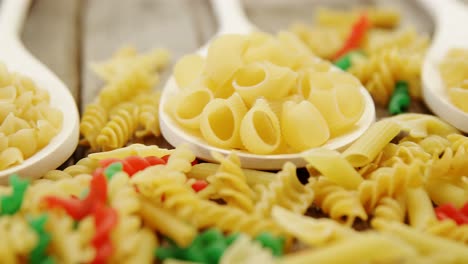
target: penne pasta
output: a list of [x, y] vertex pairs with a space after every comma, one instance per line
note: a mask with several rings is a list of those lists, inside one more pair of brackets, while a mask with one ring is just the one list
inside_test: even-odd
[[370, 163], [384, 148], [400, 131], [400, 126], [395, 122], [391, 120], [383, 120], [379, 121], [374, 124], [357, 140], [348, 148], [343, 152], [343, 156], [350, 162], [352, 166], [357, 167], [361, 167], [366, 165]]

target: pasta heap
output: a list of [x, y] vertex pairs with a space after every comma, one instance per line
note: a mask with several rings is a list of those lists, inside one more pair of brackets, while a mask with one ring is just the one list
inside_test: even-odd
[[48, 144], [61, 129], [62, 125], [63, 115], [61, 111], [50, 105], [50, 100], [48, 92], [40, 88], [30, 79], [17, 73], [9, 72], [5, 65], [0, 63], [0, 170], [5, 169], [20, 164], [26, 159], [32, 156]]
[[167, 50], [155, 49], [147, 54], [139, 55], [133, 47], [123, 47], [115, 53], [112, 59], [108, 61], [92, 65], [92, 68], [106, 83], [95, 102], [86, 106], [80, 124], [80, 131], [84, 138], [82, 144], [89, 144], [92, 150], [110, 150], [125, 146], [134, 136], [139, 138], [151, 135], [160, 136], [158, 111], [160, 92], [151, 89], [160, 81], [156, 72], [160, 70], [169, 62], [169, 54]]
[[[376, 122], [365, 134], [342, 153], [320, 148], [303, 155], [308, 163], [307, 178], [299, 177], [297, 168], [291, 163], [285, 163], [283, 169], [277, 172], [265, 172], [242, 169], [235, 151], [227, 156], [213, 154], [220, 164], [196, 163], [194, 154], [185, 146], [170, 150], [138, 144], [107, 152], [93, 153], [68, 169], [47, 173], [46, 178], [33, 181], [27, 189], [17, 211], [12, 212], [0, 202], [0, 231], [5, 239], [0, 244], [0, 258], [14, 263], [24, 260], [32, 261], [34, 251], [44, 235], [34, 230], [28, 220], [47, 216], [43, 232], [52, 237], [43, 256], [61, 263], [90, 263], [101, 257], [110, 263], [153, 263], [156, 259], [165, 263], [182, 263], [175, 259], [205, 263], [309, 263], [463, 263], [468, 262], [468, 225], [449, 218], [439, 219], [433, 204], [437, 206], [451, 203], [457, 208], [466, 207], [468, 199], [467, 163], [468, 155], [468, 138], [436, 117], [420, 114], [405, 114]], [[98, 224], [98, 214], [82, 215], [70, 202], [84, 203], [102, 196], [117, 219], [115, 225], [109, 224], [106, 232]], [[194, 256], [194, 242], [208, 247], [209, 241], [200, 242], [199, 234], [213, 228], [229, 235], [230, 242], [224, 248], [210, 249], [199, 248]], [[282, 237], [286, 243], [276, 247], [257, 239], [266, 232], [272, 236]], [[108, 254], [100, 250], [95, 236], [102, 236], [109, 231]], [[16, 191], [14, 185], [0, 188], [0, 200]], [[205, 180], [207, 186], [200, 189], [194, 188], [194, 182]], [[201, 261], [201, 254], [206, 254], [215, 260]], [[103, 181], [99, 193], [96, 184], [99, 178]], [[144, 165], [140, 162], [146, 159], [157, 163]], [[61, 200], [64, 207], [49, 205]], [[16, 240], [12, 237], [20, 235], [25, 239]], [[323, 217], [317, 218], [317, 210]]]
[[329, 140], [352, 130], [363, 113], [365, 105], [358, 80], [349, 74], [338, 70], [329, 63], [318, 58], [291, 32], [281, 32], [274, 36], [264, 33], [257, 32], [249, 35], [223, 35], [214, 40], [209, 47], [206, 58], [196, 55], [188, 55], [179, 60], [174, 69], [174, 76], [180, 91], [168, 101], [166, 109], [182, 129], [205, 140], [208, 144], [225, 149], [236, 149], [258, 154], [295, 153], [325, 144]]
[[467, 62], [468, 58], [468, 49], [454, 48], [449, 50], [445, 56], [442, 60], [439, 66], [441, 76], [444, 84], [447, 90], [449, 97], [453, 104], [463, 111], [468, 113], [468, 66]]
[[425, 36], [419, 34], [411, 27], [397, 29], [400, 23], [400, 14], [394, 10], [383, 8], [357, 8], [350, 11], [343, 11], [324, 8], [320, 8], [315, 12], [313, 25], [298, 23], [291, 25], [290, 31], [300, 38], [305, 45], [316, 55], [329, 60], [335, 60], [334, 55], [342, 48], [351, 32], [353, 23], [356, 23], [361, 15], [365, 15], [369, 22], [370, 26], [355, 50], [349, 53], [351, 65], [347, 70], [358, 78], [369, 91], [378, 106], [386, 106], [393, 92], [397, 81], [404, 81], [408, 83], [411, 96], [416, 99], [421, 97], [420, 75], [423, 58], [430, 40]]

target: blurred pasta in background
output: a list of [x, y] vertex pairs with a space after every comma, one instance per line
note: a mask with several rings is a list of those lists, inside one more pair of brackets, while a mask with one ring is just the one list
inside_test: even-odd
[[106, 83], [100, 91], [95, 102], [86, 106], [80, 122], [80, 131], [83, 138], [82, 143], [90, 146], [92, 151], [117, 149], [124, 146], [135, 137], [139, 138], [151, 135], [156, 137], [160, 135], [158, 113], [160, 91], [154, 89], [159, 82], [159, 72], [169, 63], [170, 56], [168, 51], [161, 49], [156, 49], [145, 54], [138, 54], [133, 47], [128, 46], [120, 48], [108, 61], [92, 64], [90, 68]]
[[29, 78], [18, 73], [10, 72], [5, 65], [0, 64], [0, 170], [8, 168], [12, 166], [20, 164], [26, 159], [30, 157], [47, 145], [58, 134], [62, 127], [63, 115], [61, 111], [50, 105], [50, 99], [47, 91], [39, 87]]

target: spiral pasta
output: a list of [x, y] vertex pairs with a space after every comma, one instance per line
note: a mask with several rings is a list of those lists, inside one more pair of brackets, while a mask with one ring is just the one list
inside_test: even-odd
[[119, 106], [119, 107], [111, 117], [111, 119], [101, 130], [99, 134], [96, 139], [97, 144], [105, 150], [109, 150], [118, 148], [124, 146], [127, 142], [133, 135], [135, 131], [137, 126], [137, 122], [136, 118], [138, 114], [138, 109], [137, 105], [130, 103], [125, 103]]
[[80, 132], [88, 142], [93, 149], [97, 149], [97, 144], [96, 139], [102, 129], [106, 125], [108, 116], [107, 118], [108, 113], [107, 113], [106, 109], [99, 104], [94, 103], [87, 105], [82, 116], [80, 123]]
[[337, 221], [342, 221], [344, 220], [347, 225], [351, 225], [357, 217], [365, 221], [368, 216], [360, 200], [357, 192], [353, 191], [349, 191], [331, 181], [321, 175], [313, 186], [315, 193], [315, 203], [322, 208], [325, 213], [329, 214], [331, 218]]
[[313, 186], [313, 181], [303, 186], [298, 179], [296, 173], [296, 168], [292, 163], [288, 162], [284, 164], [282, 170], [278, 174], [276, 179], [271, 182], [260, 194], [258, 201], [255, 206], [255, 212], [264, 216], [269, 216], [274, 205], [281, 206], [294, 212], [295, 213], [304, 213], [311, 204], [315, 196]]
[[212, 155], [220, 164], [218, 171], [214, 174], [208, 177], [207, 179], [210, 184], [208, 188], [205, 188], [202, 192], [208, 191], [209, 192], [213, 192], [216, 198], [222, 199], [229, 205], [243, 210], [247, 212], [252, 212], [254, 208], [253, 203], [253, 198], [254, 194], [246, 182], [246, 178], [240, 166], [240, 161], [237, 155], [234, 153], [225, 158], [218, 153], [212, 153]]
[[392, 221], [403, 222], [405, 219], [406, 211], [404, 199], [400, 196], [395, 198], [386, 197], [382, 198], [374, 209], [373, 216], [371, 221], [371, 225], [377, 221], [385, 220], [386, 221]]
[[415, 163], [410, 165], [398, 164], [393, 167], [382, 167], [374, 171], [370, 174], [370, 178], [364, 181], [359, 185], [358, 190], [359, 198], [366, 211], [369, 212], [374, 209], [382, 198], [388, 196], [393, 197], [403, 193], [407, 187], [414, 187], [421, 186], [423, 183], [422, 175], [420, 173], [418, 164]]

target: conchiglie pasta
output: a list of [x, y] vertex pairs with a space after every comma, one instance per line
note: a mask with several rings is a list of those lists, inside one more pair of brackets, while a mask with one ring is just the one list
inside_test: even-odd
[[271, 109], [265, 99], [258, 99], [250, 110], [246, 114], [242, 121], [240, 129], [240, 136], [243, 144], [248, 151], [257, 154], [268, 154], [273, 152], [280, 146], [281, 138], [280, 123], [277, 116], [275, 114]]
[[301, 151], [322, 145], [329, 139], [330, 135], [328, 124], [322, 115], [313, 104], [308, 101], [303, 101], [299, 103], [295, 103], [291, 101], [284, 102], [281, 118], [281, 130], [285, 141], [296, 150]]
[[268, 99], [276, 99], [284, 97], [289, 94], [295, 83], [296, 82], [297, 74], [289, 68], [278, 66], [269, 62], [258, 62], [239, 68], [233, 78], [233, 86], [236, 92], [238, 92], [245, 101], [247, 105], [252, 105], [256, 98], [263, 96]]
[[200, 130], [206, 141], [216, 146], [227, 148], [238, 148], [242, 147], [239, 133], [242, 120], [247, 112], [247, 108], [239, 95], [236, 93], [227, 99], [222, 99], [218, 98], [209, 102], [204, 109], [200, 117]]

